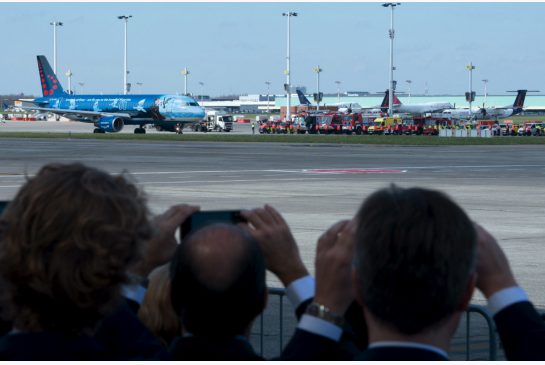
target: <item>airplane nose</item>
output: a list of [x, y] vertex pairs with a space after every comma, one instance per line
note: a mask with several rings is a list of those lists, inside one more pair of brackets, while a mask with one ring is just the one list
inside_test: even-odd
[[204, 118], [205, 114], [204, 109], [200, 107], [193, 107], [193, 108], [192, 112], [200, 118]]

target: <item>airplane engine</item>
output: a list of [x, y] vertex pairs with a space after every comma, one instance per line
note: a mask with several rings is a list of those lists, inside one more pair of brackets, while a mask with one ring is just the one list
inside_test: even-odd
[[110, 117], [101, 117], [97, 124], [97, 127], [107, 132], [118, 132], [122, 130], [124, 126], [124, 120], [121, 118], [112, 116]]

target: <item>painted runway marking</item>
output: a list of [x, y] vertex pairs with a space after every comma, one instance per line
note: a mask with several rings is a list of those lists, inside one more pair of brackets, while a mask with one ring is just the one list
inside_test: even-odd
[[376, 173], [380, 174], [387, 173], [404, 173], [408, 171], [406, 170], [384, 169], [314, 169], [312, 170], [303, 170], [303, 172], [310, 173], [338, 174], [369, 174]]

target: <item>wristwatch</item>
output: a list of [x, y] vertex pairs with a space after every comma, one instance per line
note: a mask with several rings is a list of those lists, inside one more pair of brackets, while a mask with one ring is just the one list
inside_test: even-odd
[[306, 309], [304, 313], [321, 319], [340, 327], [342, 327], [346, 324], [344, 317], [338, 314], [333, 312], [326, 306], [316, 302], [312, 302]]

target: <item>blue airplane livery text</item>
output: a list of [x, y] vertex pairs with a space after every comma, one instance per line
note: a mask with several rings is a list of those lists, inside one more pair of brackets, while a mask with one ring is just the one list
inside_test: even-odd
[[166, 94], [138, 95], [72, 95], [65, 92], [62, 87], [45, 56], [37, 56], [39, 72], [43, 96], [32, 101], [23, 103], [21, 108], [51, 113], [81, 122], [93, 123], [95, 127], [94, 133], [117, 132], [121, 131], [125, 125], [136, 125], [134, 133], [141, 134], [145, 133], [144, 125], [153, 124], [159, 130], [174, 131], [180, 133], [186, 125], [198, 123], [205, 117], [205, 111], [192, 97]]

